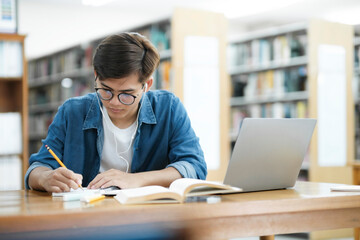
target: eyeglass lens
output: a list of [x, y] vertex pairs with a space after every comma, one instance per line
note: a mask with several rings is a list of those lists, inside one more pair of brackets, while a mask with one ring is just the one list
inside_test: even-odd
[[[124, 93], [120, 93], [118, 96], [119, 101], [124, 104], [126, 105], [130, 105], [135, 101], [135, 97], [129, 94]], [[103, 89], [98, 89], [97, 91], [102, 99], [105, 100], [111, 100], [113, 96], [113, 93], [111, 91]]]

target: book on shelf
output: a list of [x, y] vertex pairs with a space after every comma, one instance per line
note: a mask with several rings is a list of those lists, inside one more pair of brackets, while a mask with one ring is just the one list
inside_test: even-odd
[[272, 37], [256, 38], [252, 40], [243, 42], [234, 43], [229, 46], [227, 51], [228, 60], [230, 67], [239, 66], [247, 66], [260, 67], [258, 66], [266, 67], [272, 64], [277, 64], [286, 63], [290, 61], [294, 57], [306, 56], [307, 38], [306, 34], [300, 31], [300, 32]]
[[290, 102], [275, 102], [271, 103], [267, 102], [255, 104], [250, 104], [239, 107], [232, 107], [231, 111], [232, 119], [231, 117], [232, 123], [232, 129], [237, 132], [238, 127], [241, 122], [245, 117], [258, 118], [266, 117], [267, 118], [308, 118], [308, 107], [306, 101], [292, 101]]
[[257, 73], [251, 73], [247, 75], [246, 85], [244, 87], [244, 97], [249, 100], [255, 98], [259, 96], [264, 97], [280, 97], [285, 95], [285, 93], [292, 92], [305, 91], [307, 88], [307, 74], [306, 67], [302, 66], [298, 67], [281, 70], [269, 70]]
[[87, 56], [93, 52], [87, 52], [87, 49], [82, 49], [79, 45], [68, 50], [45, 57], [40, 58], [29, 62], [29, 69], [28, 74], [30, 82], [37, 82], [44, 77], [48, 77], [52, 76], [56, 74], [65, 73], [65, 74], [75, 70], [82, 69], [83, 66], [88, 66], [89, 56]]
[[155, 25], [151, 26], [149, 34], [150, 35], [149, 38], [152, 43], [159, 51], [166, 50], [170, 48], [170, 41], [169, 36], [170, 26], [169, 24], [167, 28], [166, 26], [164, 30], [163, 30], [159, 27], [161, 26], [159, 26]]
[[21, 189], [22, 181], [22, 165], [21, 160], [18, 155], [3, 155], [5, 156], [0, 156], [0, 190], [19, 190]]
[[158, 68], [155, 73], [154, 86], [155, 89], [160, 89], [171, 90], [171, 72], [172, 68], [171, 61], [167, 60], [163, 61], [161, 61]]
[[21, 114], [18, 112], [9, 112], [5, 113], [0, 113], [0, 154], [4, 155], [7, 154], [7, 155], [14, 154], [21, 154], [22, 152], [22, 121]]
[[56, 111], [49, 111], [45, 112], [36, 114], [30, 114], [29, 117], [29, 123], [30, 135], [36, 135], [36, 134], [41, 138], [42, 138], [47, 135], [46, 134], [48, 130], [48, 128], [52, 122], [53, 119], [56, 113]]
[[186, 178], [182, 178], [174, 181], [168, 188], [160, 186], [148, 186], [137, 188], [119, 190], [115, 198], [118, 201], [122, 204], [136, 204], [159, 203], [184, 203], [187, 197], [197, 196], [201, 196], [218, 194], [235, 193], [243, 191], [239, 188], [234, 187], [215, 182], [203, 180]]
[[20, 42], [8, 41], [0, 41], [0, 77], [21, 77], [23, 73], [23, 62], [22, 49], [22, 45]]

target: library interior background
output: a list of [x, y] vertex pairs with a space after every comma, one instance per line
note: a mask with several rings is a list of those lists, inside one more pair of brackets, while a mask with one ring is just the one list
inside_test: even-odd
[[[29, 156], [38, 151], [59, 106], [68, 98], [87, 94], [94, 91], [92, 59], [95, 48], [105, 36], [126, 31], [137, 32], [147, 37], [160, 51], [160, 64], [154, 75], [154, 83], [151, 90], [164, 89], [175, 93], [185, 105], [204, 152], [209, 171], [208, 180], [222, 181], [238, 134], [241, 122], [245, 118], [317, 118], [317, 125], [298, 177], [298, 181], [305, 181], [360, 184], [360, 66], [360, 0], [255, 0], [251, 1], [221, 0], [152, 0], [101, 0], [1, 0], [0, 5], [0, 190], [18, 190], [24, 188], [23, 178], [27, 168]], [[287, 237], [292, 239], [307, 238], [306, 234]], [[340, 238], [349, 236], [339, 234]], [[204, 122], [204, 115], [208, 121]]]

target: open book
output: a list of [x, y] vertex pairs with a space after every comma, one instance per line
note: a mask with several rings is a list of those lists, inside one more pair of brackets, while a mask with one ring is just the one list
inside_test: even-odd
[[119, 201], [122, 204], [129, 204], [152, 203], [168, 203], [173, 202], [180, 203], [185, 201], [187, 197], [194, 196], [198, 196], [220, 194], [241, 192], [242, 189], [235, 187], [230, 186], [215, 182], [196, 179], [185, 178], [181, 178], [176, 180], [167, 188], [160, 186], [149, 186], [137, 188], [118, 190], [115, 199]]

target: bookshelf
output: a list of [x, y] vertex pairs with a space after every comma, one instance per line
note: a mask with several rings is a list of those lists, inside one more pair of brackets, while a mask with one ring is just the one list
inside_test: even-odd
[[[296, 23], [247, 33], [239, 37], [230, 39], [227, 54], [229, 64], [228, 69], [232, 84], [230, 104], [231, 109], [230, 140], [232, 147], [234, 146], [242, 119], [248, 117], [286, 118], [293, 117], [304, 118], [309, 116], [308, 107], [308, 102], [309, 94], [308, 90], [307, 69], [308, 64], [307, 47], [308, 43], [307, 34], [308, 23]], [[305, 160], [299, 177], [303, 180], [308, 180], [309, 162], [308, 155]]]
[[[45, 138], [47, 134], [47, 130], [59, 106], [68, 98], [83, 95], [93, 91], [94, 84], [93, 80], [94, 76], [92, 65], [92, 59], [94, 51], [103, 38], [101, 38], [81, 44], [38, 58], [29, 60], [29, 127], [30, 131], [29, 136], [29, 154], [37, 152], [41, 145], [41, 140]], [[149, 38], [159, 50], [161, 58], [160, 66], [154, 75], [154, 80], [153, 89], [166, 89], [171, 90], [172, 86], [171, 80], [172, 78], [171, 62], [170, 19], [164, 19], [154, 23], [148, 24], [123, 31], [135, 31], [140, 33]]]
[[[360, 185], [360, 97], [360, 93], [359, 95], [360, 90], [359, 85], [360, 87], [360, 25], [354, 27], [354, 80], [353, 84], [354, 102], [354, 116], [355, 138], [355, 144], [354, 149], [355, 161], [353, 165], [353, 184]], [[360, 239], [360, 230], [358, 227], [354, 232], [354, 239]]]
[[13, 190], [23, 188], [23, 178], [28, 166], [28, 111], [27, 98], [28, 94], [27, 73], [27, 65], [24, 53], [24, 44], [25, 36], [21, 35], [0, 33], [0, 130], [1, 134], [0, 139], [0, 190]]
[[[309, 93], [309, 115], [318, 119], [318, 123], [311, 144], [311, 148], [310, 157], [311, 161], [310, 168], [310, 180], [317, 182], [329, 182], [351, 184], [353, 183], [354, 144], [354, 103], [352, 81], [353, 83], [354, 59], [354, 30], [353, 26], [317, 20], [312, 22], [309, 29], [309, 73], [310, 92]], [[352, 228], [347, 230], [327, 231], [323, 231], [311, 233], [311, 239], [341, 238], [348, 237], [353, 235]], [[320, 151], [325, 140], [326, 145], [329, 140], [338, 142], [333, 148], [328, 147], [325, 153]], [[333, 128], [325, 130], [329, 133], [324, 135], [324, 129], [320, 129], [330, 123], [334, 123]], [[330, 95], [323, 91], [330, 91], [331, 95], [327, 96], [327, 100], [321, 99], [322, 95]], [[327, 62], [331, 68], [324, 67], [324, 62]], [[324, 164], [324, 156], [330, 164]], [[323, 115], [328, 116], [324, 123]], [[341, 160], [341, 162], [333, 162], [331, 160]], [[337, 104], [341, 103], [341, 109]], [[325, 55], [326, 59], [322, 59]]]
[[360, 79], [360, 30], [358, 25], [355, 29], [354, 42], [354, 92], [354, 101], [355, 107], [354, 111], [355, 117], [354, 122], [355, 120], [355, 158], [358, 164], [360, 161], [360, 109], [360, 101], [359, 97], [360, 97], [359, 91], [360, 91], [359, 87]]
[[[160, 53], [160, 65], [154, 75], [154, 83], [152, 89], [164, 89], [174, 92], [180, 99], [188, 110], [194, 110], [189, 115], [196, 132], [200, 139], [200, 143], [203, 148], [218, 149], [214, 157], [215, 166], [209, 168], [208, 180], [215, 180], [222, 181], [226, 170], [227, 162], [229, 158], [228, 126], [229, 90], [225, 58], [226, 49], [227, 21], [223, 15], [204, 11], [177, 8], [171, 17], [123, 31], [135, 31], [147, 37], [156, 46]], [[66, 98], [93, 92], [93, 71], [91, 66], [93, 51], [102, 39], [98, 39], [84, 44], [75, 46], [29, 61], [29, 113], [30, 145], [29, 154], [37, 152], [41, 145], [41, 139], [46, 137], [48, 127], [59, 107]], [[195, 123], [197, 116], [190, 116], [198, 113], [193, 104], [188, 105], [188, 101], [197, 101], [197, 103], [206, 103], [208, 90], [207, 86], [199, 88], [184, 83], [184, 71], [196, 71], [198, 78], [189, 83], [200, 84], [200, 81], [205, 81], [209, 78], [204, 77], [208, 71], [203, 71], [199, 65], [195, 64], [189, 68], [189, 56], [197, 51], [205, 52], [202, 43], [192, 51], [188, 50], [200, 41], [199, 40], [212, 44], [211, 53], [216, 66], [211, 63], [204, 67], [215, 69], [219, 72], [213, 82], [219, 87], [214, 90], [217, 97], [211, 97], [211, 101], [222, 102], [216, 109], [220, 114], [221, 118], [218, 122], [206, 121], [215, 130], [211, 132], [204, 128], [204, 124]], [[214, 144], [214, 142], [201, 142], [210, 139], [215, 139], [209, 133], [217, 133], [216, 139], [222, 144], [215, 144], [215, 147], [205, 147], [209, 144]], [[190, 91], [196, 91], [196, 94], [186, 95]], [[206, 55], [202, 57], [208, 59]]]
[[[240, 122], [245, 117], [272, 117], [276, 118], [291, 117], [301, 118], [306, 117], [314, 118], [318, 120], [309, 149], [299, 176], [299, 180], [308, 180], [316, 182], [328, 182], [352, 184], [352, 165], [354, 161], [354, 101], [352, 95], [353, 56], [354, 52], [353, 35], [353, 28], [350, 26], [318, 20], [312, 20], [305, 23], [298, 23], [276, 27], [247, 34], [230, 40], [227, 54], [229, 65], [228, 70], [231, 77], [232, 90], [230, 103], [231, 109], [230, 140], [233, 145], [238, 133]], [[329, 237], [349, 236], [353, 233], [349, 230], [347, 231], [315, 232], [310, 234], [310, 239], [317, 239]], [[335, 142], [329, 142], [328, 139], [336, 141], [334, 147], [328, 147]], [[358, 52], [358, 45], [354, 45]], [[338, 125], [332, 125], [336, 121]], [[342, 159], [341, 163], [336, 159]], [[343, 104], [338, 106], [338, 102]]]

